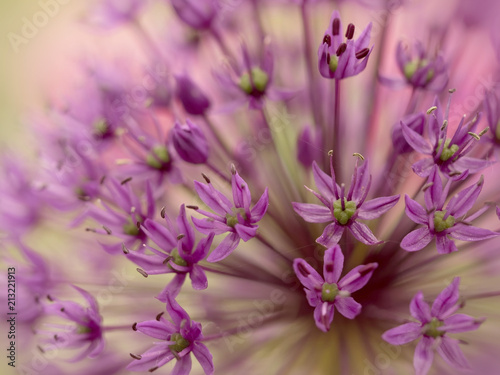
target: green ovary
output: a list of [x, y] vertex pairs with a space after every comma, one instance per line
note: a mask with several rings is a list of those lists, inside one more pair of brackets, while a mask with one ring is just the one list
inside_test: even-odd
[[252, 81], [248, 73], [243, 74], [240, 79], [239, 86], [241, 90], [248, 94], [252, 94], [255, 90], [259, 93], [264, 93], [267, 87], [268, 81], [269, 83], [269, 78], [268, 74], [258, 67], [251, 68], [251, 75]]
[[341, 199], [336, 200], [333, 204], [333, 214], [338, 223], [344, 226], [356, 212], [356, 202], [352, 201], [347, 201], [347, 198], [343, 198], [344, 200], [344, 210], [342, 207]]
[[79, 334], [84, 334], [92, 332], [92, 329], [88, 327], [80, 325], [78, 325], [77, 328], [76, 333]]
[[140, 232], [140, 229], [136, 223], [133, 223], [129, 218], [129, 222], [123, 226], [123, 230], [125, 234], [132, 236], [138, 236]]
[[338, 66], [338, 60], [337, 56], [333, 55], [330, 58], [329, 65], [328, 63], [330, 71], [333, 73], [335, 72]]
[[335, 299], [339, 292], [339, 290], [337, 284], [333, 283], [332, 284], [324, 283], [322, 289], [321, 297], [324, 302], [334, 302]]
[[[440, 156], [440, 160], [442, 161], [446, 161], [450, 159], [458, 150], [459, 146], [455, 144], [450, 145], [451, 140], [450, 139], [446, 139]], [[436, 150], [437, 152], [440, 148], [443, 140], [439, 140]]]
[[172, 261], [177, 265], [185, 267], [187, 266], [187, 262], [180, 256], [178, 251], [177, 249], [173, 249], [170, 255], [173, 257]]
[[166, 147], [164, 146], [154, 146], [151, 153], [147, 155], [146, 160], [147, 164], [151, 167], [157, 169], [161, 169], [165, 166], [164, 165], [170, 162], [170, 156], [168, 151]]
[[434, 317], [429, 323], [424, 326], [424, 335], [434, 338], [440, 337], [444, 335], [446, 333], [443, 331], [438, 330], [438, 328], [444, 325], [444, 323], [438, 319]]
[[[411, 61], [404, 66], [404, 74], [407, 79], [407, 80], [411, 80], [417, 71], [417, 70], [425, 68], [428, 62], [424, 59], [422, 60], [416, 59]], [[428, 83], [431, 81], [434, 76], [434, 71], [435, 70], [431, 69], [427, 72], [426, 83]]]
[[176, 333], [171, 335], [171, 337], [169, 341], [175, 341], [176, 343], [172, 345], [169, 346], [169, 349], [174, 352], [179, 353], [190, 345], [190, 342], [183, 337], [180, 333]]
[[447, 220], [443, 220], [445, 215], [446, 215], [446, 211], [436, 211], [434, 214], [434, 230], [437, 232], [441, 232], [452, 227], [455, 223], [455, 219], [453, 216], [449, 215], [446, 219]]

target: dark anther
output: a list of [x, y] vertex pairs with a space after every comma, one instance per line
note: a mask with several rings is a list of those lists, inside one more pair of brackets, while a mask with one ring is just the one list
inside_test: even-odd
[[173, 256], [168, 256], [163, 262], [163, 264], [167, 264], [172, 258], [173, 260]]
[[166, 214], [166, 208], [165, 206], [163, 207], [162, 208], [160, 212], [161, 217], [164, 218], [165, 218]]
[[332, 23], [332, 35], [339, 35], [340, 31], [340, 20], [337, 18], [335, 18]]
[[199, 207], [194, 205], [188, 205], [185, 207], [189, 209], [198, 210], [199, 208]]
[[130, 352], [130, 356], [135, 359], [137, 360], [141, 360], [142, 358], [143, 357], [139, 355], [135, 355], [131, 353]]
[[141, 222], [137, 221], [136, 223], [136, 227], [139, 229], [141, 229]]
[[330, 63], [331, 58], [329, 52], [327, 55], [327, 61], [326, 59], [327, 63], [327, 64], [331, 64]]
[[237, 171], [236, 172], [236, 168], [234, 164], [231, 164], [231, 173], [234, 175], [236, 175]]
[[112, 232], [108, 227], [104, 226], [103, 227], [103, 228], [109, 236], [110, 234], [111, 236]]
[[133, 322], [132, 329], [135, 331], [137, 331], [137, 322], [135, 322], [134, 324]]
[[122, 250], [124, 254], [129, 254], [129, 251], [123, 242], [122, 245]]
[[140, 268], [135, 269], [144, 277], [147, 278], [149, 276], [148, 273]]
[[354, 35], [355, 27], [351, 22], [347, 27], [346, 33], [345, 35], [348, 40], [350, 40], [352, 39]]
[[102, 176], [100, 181], [99, 182], [101, 185], [105, 183], [103, 182], [106, 181], [106, 176]]
[[204, 178], [206, 182], [210, 184], [211, 181], [210, 180], [208, 176], [203, 173], [202, 172], [202, 177]]
[[177, 236], [177, 240], [180, 240], [184, 238], [186, 236], [184, 234], [180, 234]]
[[355, 56], [357, 59], [361, 59], [367, 56], [369, 52], [369, 49], [367, 48], [365, 48], [361, 50], [356, 53]]
[[51, 302], [53, 302], [54, 301], [50, 295], [47, 295], [47, 299]]
[[331, 44], [331, 39], [330, 35], [325, 35], [323, 40], [323, 44], [326, 43], [330, 48]]
[[65, 312], [65, 308], [63, 306], [60, 310], [61, 312]]
[[85, 231], [90, 232], [94, 232], [95, 234], [96, 230], [92, 228], [86, 228]]
[[347, 47], [346, 43], [341, 43], [343, 44], [340, 44], [336, 52], [337, 57], [338, 56], [341, 56], [345, 51]]
[[131, 181], [132, 179], [132, 177], [128, 177], [130, 178], [127, 178], [122, 181], [121, 180], [121, 185], [123, 185]]
[[157, 370], [159, 367], [154, 367], [148, 370], [149, 372], [153, 372]]
[[43, 354], [45, 353], [45, 351], [41, 346], [37, 346], [38, 350]]
[[161, 316], [165, 313], [163, 312], [159, 313], [156, 317], [156, 320], [159, 321], [160, 321]]
[[299, 272], [304, 276], [307, 277], [310, 273], [307, 269], [302, 263], [298, 263]]

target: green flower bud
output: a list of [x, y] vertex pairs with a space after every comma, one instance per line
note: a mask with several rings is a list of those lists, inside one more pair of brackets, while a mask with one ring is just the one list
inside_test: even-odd
[[341, 199], [336, 200], [333, 204], [334, 216], [340, 225], [344, 225], [348, 222], [351, 217], [355, 214], [356, 210], [356, 202], [352, 201], [347, 201], [347, 198], [344, 198], [344, 205], [346, 209], [342, 210], [342, 206]]
[[[260, 93], [264, 93], [267, 87], [268, 81], [269, 83], [269, 78], [268, 74], [258, 67], [253, 67], [251, 70], [251, 75], [252, 79], [251, 81], [248, 73], [243, 74], [240, 79], [239, 86], [244, 92], [250, 95], [254, 92], [254, 90]], [[253, 86], [251, 85], [253, 81]]]

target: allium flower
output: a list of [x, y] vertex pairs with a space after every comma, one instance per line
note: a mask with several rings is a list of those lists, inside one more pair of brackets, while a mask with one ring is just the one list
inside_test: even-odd
[[169, 362], [176, 359], [176, 363], [171, 373], [173, 375], [189, 374], [192, 364], [190, 353], [193, 353], [207, 375], [214, 374], [214, 368], [211, 354], [206, 346], [202, 343], [203, 339], [201, 324], [192, 320], [185, 310], [176, 302], [174, 298], [168, 295], [166, 307], [167, 313], [172, 321], [168, 321], [160, 314], [156, 320], [145, 321], [134, 325], [134, 330], [138, 331], [156, 339], [163, 340], [160, 342], [156, 342], [153, 347], [140, 356], [132, 355], [135, 360], [126, 367], [131, 371], [147, 371], [152, 372]]
[[172, 142], [179, 156], [185, 161], [192, 164], [202, 164], [206, 162], [208, 158], [209, 150], [206, 137], [198, 126], [187, 119], [186, 124], [182, 125], [178, 122], [176, 122], [172, 131]]
[[442, 291], [436, 298], [431, 307], [424, 300], [423, 292], [418, 292], [411, 301], [410, 310], [412, 317], [418, 321], [403, 324], [384, 333], [382, 338], [393, 345], [402, 345], [421, 338], [415, 349], [414, 364], [416, 375], [423, 375], [427, 374], [432, 364], [435, 350], [450, 365], [458, 369], [466, 369], [470, 368], [459, 346], [459, 340], [451, 338], [447, 334], [466, 332], [478, 329], [485, 319], [476, 319], [468, 315], [455, 313], [460, 307], [458, 303], [460, 277], [455, 277], [451, 284]]
[[488, 125], [490, 132], [488, 133], [489, 137], [482, 138], [494, 144], [498, 150], [500, 143], [500, 102], [497, 93], [492, 91], [487, 94], [485, 98], [484, 103]]
[[202, 290], [208, 288], [208, 283], [206, 275], [201, 266], [196, 264], [207, 256], [215, 234], [211, 233], [206, 238], [202, 239], [194, 250], [195, 238], [195, 234], [193, 229], [187, 219], [184, 205], [182, 205], [177, 220], [177, 229], [167, 216], [165, 216], [167, 227], [149, 219], [145, 220], [141, 228], [148, 238], [159, 246], [160, 250], [144, 245], [144, 246], [154, 254], [147, 254], [143, 252], [132, 251], [127, 253], [127, 258], [137, 264], [147, 275], [156, 274], [175, 273], [175, 276], [157, 298], [164, 303], [167, 294], [175, 298], [179, 293], [187, 274], [190, 276], [193, 288], [197, 290]]
[[332, 153], [330, 153], [330, 166], [331, 176], [329, 176], [318, 167], [317, 162], [313, 162], [313, 173], [319, 194], [308, 188], [321, 202], [323, 206], [314, 204], [293, 202], [294, 210], [305, 220], [312, 223], [319, 223], [332, 222], [324, 228], [322, 235], [315, 241], [326, 247], [331, 247], [337, 244], [346, 228], [351, 232], [356, 239], [368, 245], [374, 245], [380, 243], [366, 224], [361, 223], [357, 220], [371, 220], [379, 217], [395, 205], [399, 199], [399, 195], [376, 198], [365, 202], [371, 183], [371, 176], [368, 171], [368, 161], [364, 161], [360, 168], [356, 163], [349, 190], [346, 195], [344, 183], [340, 186], [336, 183]]
[[339, 12], [334, 10], [331, 17], [330, 24], [324, 35], [323, 41], [318, 50], [318, 64], [321, 75], [326, 78], [333, 79], [344, 79], [361, 73], [366, 67], [372, 48], [368, 48], [372, 26], [371, 22], [356, 40], [353, 39], [355, 27], [351, 22], [347, 27], [345, 35], [346, 39], [344, 42], [342, 25]]
[[465, 218], [465, 216], [475, 203], [482, 189], [484, 181], [483, 177], [475, 184], [461, 191], [453, 196], [444, 207], [452, 180], [448, 180], [444, 190], [438, 170], [435, 166], [429, 176], [428, 183], [429, 188], [425, 192], [425, 208], [407, 195], [405, 197], [407, 216], [416, 223], [425, 225], [405, 235], [400, 246], [407, 251], [417, 251], [422, 249], [430, 243], [436, 237], [437, 251], [442, 254], [458, 251], [452, 238], [465, 241], [477, 241], [492, 238], [500, 234], [486, 229], [474, 227], [469, 223], [485, 210], [480, 211]]
[[427, 112], [431, 112], [428, 123], [428, 140], [405, 124], [401, 122], [404, 137], [414, 150], [420, 153], [429, 156], [415, 163], [412, 167], [414, 172], [421, 177], [427, 177], [434, 165], [438, 166], [442, 173], [451, 176], [458, 173], [459, 174], [467, 170], [471, 173], [475, 173], [492, 164], [488, 160], [484, 160], [472, 157], [466, 156], [473, 148], [472, 143], [485, 133], [480, 131], [479, 135], [474, 133], [480, 119], [479, 115], [466, 123], [464, 117], [460, 122], [452, 138], [447, 138], [448, 121], [447, 114], [444, 118], [439, 100], [435, 99], [433, 107]]
[[199, 213], [209, 218], [207, 219], [201, 219], [193, 218], [193, 222], [197, 230], [204, 234], [216, 233], [216, 235], [230, 232], [225, 238], [212, 252], [207, 259], [210, 262], [217, 262], [229, 256], [236, 248], [241, 240], [245, 242], [256, 236], [258, 227], [257, 223], [262, 219], [266, 212], [269, 204], [268, 189], [266, 188], [264, 192], [251, 209], [252, 201], [251, 193], [247, 184], [233, 167], [231, 183], [233, 199], [233, 203], [219, 191], [214, 188], [209, 178], [206, 185], [195, 180], [195, 190], [203, 202], [213, 210], [215, 214], [202, 210], [197, 207], [192, 207]]
[[334, 317], [334, 307], [344, 316], [349, 319], [354, 319], [361, 311], [361, 305], [351, 297], [351, 293], [355, 292], [365, 286], [370, 279], [374, 270], [378, 267], [377, 263], [372, 263], [355, 267], [341, 279], [340, 278], [344, 263], [344, 256], [339, 246], [335, 246], [326, 250], [324, 256], [323, 277], [303, 259], [295, 259], [293, 266], [295, 273], [304, 287], [309, 305], [315, 307], [314, 314], [316, 325], [319, 329], [325, 332], [329, 330]]
[[55, 348], [77, 349], [84, 347], [86, 348], [70, 360], [74, 362], [82, 360], [86, 357], [93, 358], [97, 357], [103, 350], [105, 343], [101, 326], [102, 318], [99, 313], [99, 308], [96, 299], [88, 292], [78, 287], [73, 286], [84, 298], [89, 305], [86, 309], [79, 304], [72, 301], [63, 301], [56, 299], [46, 307], [46, 313], [50, 315], [55, 315], [76, 324], [71, 326], [65, 325], [54, 325], [46, 324], [47, 328], [56, 328], [53, 332], [42, 330], [36, 332], [47, 335], [51, 337], [43, 341], [48, 347]]

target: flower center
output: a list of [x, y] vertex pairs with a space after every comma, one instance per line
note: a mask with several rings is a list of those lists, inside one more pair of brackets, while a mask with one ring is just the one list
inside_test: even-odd
[[[442, 161], [446, 161], [450, 159], [458, 150], [459, 146], [455, 144], [450, 145], [451, 139], [446, 139], [440, 156], [440, 160]], [[443, 140], [439, 140], [436, 150], [438, 152], [440, 148]]]
[[242, 208], [233, 208], [232, 210], [234, 214], [233, 215], [227, 214], [226, 215], [226, 225], [227, 225], [234, 228], [235, 225], [238, 224], [238, 213], [244, 220], [248, 220], [244, 209]]
[[329, 55], [328, 59], [327, 60], [330, 71], [333, 73], [335, 72], [338, 66], [338, 57], [335, 55]]
[[335, 299], [339, 292], [339, 290], [337, 284], [333, 283], [332, 284], [324, 283], [322, 287], [322, 291], [321, 296], [323, 301], [326, 302], [334, 302]]
[[[172, 261], [177, 265], [185, 267], [187, 266], [187, 262], [181, 257], [177, 249], [173, 249], [170, 254], [173, 258]], [[171, 267], [170, 264], [169, 267]]]
[[140, 233], [140, 229], [137, 224], [138, 223], [131, 222], [133, 221], [129, 218], [127, 223], [123, 226], [123, 230], [125, 234], [132, 236], [138, 236]]
[[258, 94], [262, 94], [266, 91], [267, 85], [269, 81], [269, 77], [268, 74], [258, 67], [253, 67], [251, 70], [251, 81], [248, 72], [243, 74], [240, 79], [239, 86], [241, 90], [250, 95], [257, 93]]
[[80, 335], [84, 335], [83, 334], [92, 332], [92, 328], [86, 326], [78, 325], [76, 328], [76, 333]]
[[169, 349], [174, 352], [179, 353], [190, 345], [190, 342], [183, 337], [180, 333], [174, 333], [176, 334], [172, 334], [169, 341], [175, 341], [175, 344], [169, 346]]
[[445, 323], [434, 317], [429, 323], [424, 326], [424, 335], [427, 336], [434, 338], [440, 337], [444, 335], [446, 333], [443, 331], [438, 330], [438, 328], [444, 325], [444, 324]]
[[446, 210], [444, 211], [436, 211], [434, 214], [434, 230], [437, 232], [441, 232], [452, 227], [455, 223], [455, 219], [452, 215], [448, 215], [446, 219], [444, 221], [444, 217], [446, 214]]
[[160, 145], [153, 147], [152, 152], [146, 156], [146, 160], [147, 164], [151, 167], [157, 169], [163, 169], [170, 161], [170, 156], [168, 151], [165, 146]]
[[356, 212], [356, 202], [352, 201], [349, 201], [344, 197], [333, 202], [333, 215], [340, 225], [345, 225]]
[[[417, 71], [417, 70], [425, 68], [428, 64], [428, 62], [426, 59], [418, 60], [420, 59], [415, 59], [407, 63], [404, 67], [404, 74], [408, 81], [410, 81], [413, 77]], [[427, 71], [426, 83], [430, 82], [434, 76], [434, 71], [433, 69], [429, 69], [428, 73]]]

